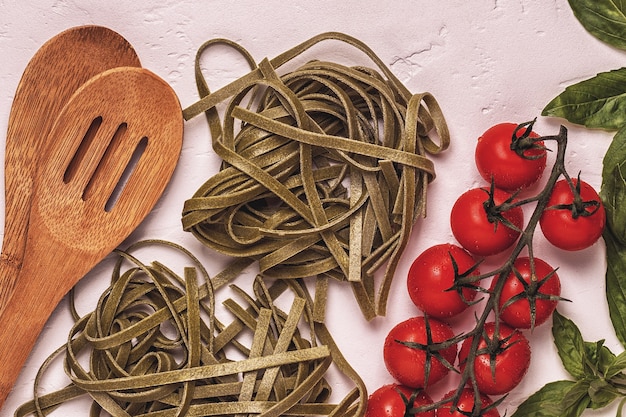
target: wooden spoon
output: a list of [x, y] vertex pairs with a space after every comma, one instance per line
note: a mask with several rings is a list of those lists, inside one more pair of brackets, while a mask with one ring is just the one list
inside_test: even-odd
[[[80, 279], [128, 236], [151, 210], [164, 190], [173, 172], [181, 150], [183, 133], [182, 109], [174, 92], [164, 81], [147, 70], [139, 68], [120, 68], [106, 71], [84, 84], [69, 101], [55, 122], [47, 140], [50, 145], [40, 160], [40, 168], [34, 177], [35, 189], [32, 200], [24, 261], [16, 286], [0, 317], [0, 407], [5, 400], [46, 321], [60, 300]], [[133, 170], [120, 188], [120, 182], [129, 170]], [[122, 191], [115, 197], [118, 188]]]
[[4, 235], [0, 260], [0, 305], [4, 304], [12, 291], [23, 259], [28, 223], [34, 174], [54, 120], [77, 89], [92, 77], [111, 68], [129, 66], [140, 67], [140, 62], [131, 45], [116, 32], [100, 26], [80, 26], [63, 31], [45, 43], [35, 54], [28, 64], [18, 85], [11, 109], [6, 140], [5, 163], [5, 216]]

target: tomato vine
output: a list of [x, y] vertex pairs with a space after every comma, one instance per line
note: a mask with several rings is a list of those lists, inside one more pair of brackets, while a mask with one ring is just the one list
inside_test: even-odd
[[[550, 205], [555, 187], [559, 182], [566, 181], [569, 185], [576, 203], [567, 208], [572, 212], [577, 207], [597, 207], [601, 202], [584, 199], [579, 193], [580, 187], [575, 185], [581, 183], [579, 178], [572, 179], [565, 166], [567, 142], [567, 128], [561, 125], [558, 134], [533, 138], [527, 145], [532, 147], [534, 142], [543, 144], [552, 142], [556, 144], [556, 157], [544, 186], [540, 191], [530, 197], [518, 198], [518, 193], [498, 204], [494, 203], [493, 194], [496, 190], [493, 180], [489, 188], [484, 209], [489, 210], [492, 216], [502, 217], [507, 211], [534, 204], [533, 211], [525, 226], [518, 230], [519, 238], [509, 253], [507, 259], [496, 268], [487, 272], [473, 273], [465, 273], [456, 267], [454, 283], [449, 291], [458, 292], [466, 288], [472, 288], [484, 294], [484, 303], [476, 314], [475, 322], [472, 328], [445, 341], [426, 346], [419, 344], [405, 344], [428, 352], [427, 358], [431, 361], [438, 356], [439, 352], [463, 342], [463, 360], [458, 369], [449, 364], [445, 365], [459, 374], [459, 382], [457, 388], [444, 398], [429, 405], [421, 406], [410, 411], [416, 413], [443, 407], [451, 407], [450, 410], [457, 410], [462, 397], [467, 394], [467, 387], [471, 387], [474, 394], [474, 405], [471, 411], [463, 411], [467, 416], [479, 416], [501, 404], [505, 397], [506, 392], [498, 392], [502, 397], [490, 404], [488, 410], [482, 407], [484, 394], [474, 359], [483, 355], [489, 357], [490, 366], [495, 376], [495, 358], [508, 349], [520, 349], [522, 340], [528, 344], [522, 333], [509, 327], [501, 317], [503, 306], [499, 303], [508, 276], [515, 273], [520, 280], [520, 273], [516, 268], [516, 263], [524, 252], [530, 263], [531, 275], [531, 282], [525, 285], [524, 295], [517, 297], [513, 302], [525, 296], [529, 300], [531, 319], [531, 331], [535, 327], [536, 304], [539, 299], [554, 301], [564, 300], [558, 295], [537, 294], [539, 287], [555, 274], [555, 270], [550, 271], [544, 276], [538, 277], [535, 273], [535, 266], [540, 260], [534, 256], [533, 239], [543, 213], [556, 208]], [[535, 120], [518, 125], [513, 134], [513, 141], [519, 128], [532, 130]], [[491, 288], [482, 288], [479, 282], [493, 277]], [[430, 334], [429, 320], [426, 319], [426, 333]], [[507, 224], [500, 219], [498, 227], [503, 227]], [[518, 380], [511, 383], [511, 387], [520, 382]], [[508, 343], [512, 338], [516, 338], [514, 343]], [[478, 262], [472, 270], [478, 270]], [[519, 371], [525, 373], [526, 369]]]

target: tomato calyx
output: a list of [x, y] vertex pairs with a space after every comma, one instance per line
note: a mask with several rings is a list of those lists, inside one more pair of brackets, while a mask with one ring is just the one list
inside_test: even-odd
[[484, 288], [477, 284], [474, 272], [477, 271], [483, 260], [480, 260], [474, 264], [471, 268], [460, 274], [458, 265], [452, 253], [448, 252], [450, 257], [454, 273], [454, 282], [452, 286], [444, 291], [456, 291], [463, 302], [469, 306], [479, 303], [482, 299], [469, 300], [465, 295], [464, 289], [469, 289], [473, 291], [478, 291], [485, 292]]
[[571, 204], [559, 204], [547, 207], [546, 210], [567, 210], [571, 212], [573, 220], [582, 217], [588, 217], [593, 215], [600, 209], [601, 205], [600, 201], [595, 199], [589, 200], [583, 200], [581, 193], [581, 188], [580, 171], [575, 182], [568, 176], [564, 176], [569, 185], [573, 195], [573, 200]]
[[432, 399], [423, 389], [417, 388], [413, 388], [397, 383], [389, 383], [381, 386], [369, 395], [365, 412], [364, 417], [435, 417], [435, 407]]
[[488, 355], [492, 377], [495, 381], [496, 377], [497, 357], [516, 344], [520, 342], [519, 340], [511, 341], [511, 339], [516, 335], [513, 333], [501, 338], [499, 331], [497, 324], [492, 337], [490, 337], [487, 331], [483, 328], [482, 337], [485, 343], [485, 347], [477, 350], [476, 352], [476, 356], [483, 355]]
[[420, 389], [411, 389], [411, 395], [407, 398], [404, 392], [397, 387], [394, 387], [394, 389], [399, 395], [405, 406], [405, 410], [404, 417], [414, 417], [418, 414], [433, 409], [432, 405], [423, 405], [416, 408], [413, 405], [421, 392], [424, 390]]
[[[514, 129], [511, 140], [510, 149], [522, 158], [530, 160], [536, 160], [545, 157], [545, 152], [550, 151], [543, 143], [543, 137], [535, 137], [531, 135], [534, 124], [536, 122], [536, 118], [532, 120], [520, 124]], [[526, 152], [530, 150], [537, 150], [544, 151], [539, 153], [531, 152]], [[523, 130], [522, 134], [517, 134]]]
[[488, 221], [494, 225], [494, 230], [497, 230], [498, 226], [501, 224], [517, 232], [523, 231], [516, 225], [504, 216], [504, 213], [518, 206], [515, 202], [515, 200], [517, 193], [513, 194], [502, 203], [498, 205], [495, 201], [495, 190], [496, 190], [494, 181], [492, 179], [489, 190], [484, 190], [488, 197], [483, 203], [483, 207], [485, 211]]
[[519, 293], [510, 298], [501, 306], [500, 311], [504, 310], [516, 302], [522, 300], [528, 300], [530, 311], [530, 331], [534, 330], [537, 316], [537, 300], [556, 301], [571, 301], [567, 299], [559, 296], [544, 293], [540, 291], [541, 287], [553, 277], [556, 273], [558, 268], [554, 269], [541, 279], [538, 279], [536, 272], [534, 270], [534, 262], [531, 262], [531, 277], [530, 282], [526, 281], [520, 271], [514, 266], [512, 267], [512, 271], [515, 277], [523, 287], [523, 290]]
[[458, 343], [459, 339], [459, 336], [440, 342], [436, 342], [433, 340], [431, 327], [427, 315], [424, 315], [424, 319], [426, 338], [426, 343], [422, 343], [411, 341], [405, 341], [396, 339], [395, 342], [412, 349], [418, 349], [425, 352], [424, 377], [424, 389], [428, 388], [427, 387], [434, 358], [449, 370], [458, 373], [459, 371], [442, 355], [440, 351], [445, 350]]

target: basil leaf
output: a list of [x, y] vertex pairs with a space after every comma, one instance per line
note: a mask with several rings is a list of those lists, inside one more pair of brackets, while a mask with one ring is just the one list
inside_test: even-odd
[[600, 193], [601, 198], [606, 210], [607, 224], [614, 236], [622, 245], [626, 245], [626, 214], [622, 209], [626, 204], [626, 125], [615, 134], [615, 135], [603, 159], [602, 182]]
[[[589, 405], [590, 400], [587, 396], [587, 391], [586, 387], [573, 381], [556, 381], [547, 384], [522, 402], [511, 417], [548, 417], [575, 416], [580, 416], [585, 409]], [[568, 407], [566, 410], [564, 401], [567, 397]]]
[[596, 409], [604, 408], [620, 396], [619, 391], [604, 379], [599, 378], [591, 381], [588, 391], [589, 397], [591, 401], [589, 408]]
[[592, 128], [611, 130], [617, 130], [626, 123], [626, 67], [608, 72], [599, 73], [594, 77], [569, 86], [559, 95], [546, 105], [542, 112], [543, 116], [551, 116], [564, 118], [570, 122]]
[[570, 6], [575, 16], [587, 31], [599, 39], [611, 45], [621, 49], [626, 49], [626, 3], [621, 1], [609, 0], [569, 0]]
[[626, 161], [626, 124], [616, 133], [607, 150], [603, 159], [603, 164], [602, 175], [605, 176], [609, 174], [618, 165]]
[[617, 336], [622, 345], [626, 348], [626, 213], [623, 212], [623, 208], [626, 203], [626, 178], [621, 175], [626, 172], [626, 125], [616, 133], [604, 157], [603, 161], [601, 197], [607, 213], [607, 228], [603, 234], [606, 247], [607, 270], [606, 275], [606, 296], [611, 320]]
[[619, 374], [626, 369], [626, 351], [624, 351], [615, 358], [609, 365], [606, 370], [604, 375], [607, 380]]
[[589, 359], [594, 365], [597, 372], [601, 375], [605, 375], [606, 370], [614, 363], [616, 357], [604, 344], [604, 340], [601, 340], [594, 343], [590, 342], [584, 342], [585, 350], [586, 354]]
[[626, 246], [622, 245], [615, 237], [610, 230], [606, 230], [603, 236], [605, 241], [607, 262], [606, 283], [606, 297], [608, 305], [610, 318], [617, 337], [621, 344], [626, 348]]
[[593, 370], [589, 370], [587, 354], [582, 336], [577, 326], [570, 320], [555, 311], [553, 314], [553, 319], [552, 332], [557, 350], [564, 367], [575, 379], [579, 380], [583, 379], [588, 375], [594, 375]]
[[562, 411], [559, 417], [577, 417], [581, 415], [585, 409], [591, 407], [591, 400], [589, 396], [590, 381], [585, 380], [575, 382], [569, 390], [565, 394], [561, 402]]
[[606, 215], [607, 225], [616, 239], [624, 246], [626, 243], [626, 215], [620, 208], [626, 206], [626, 160], [614, 167], [613, 171], [603, 178], [603, 182], [600, 195], [606, 211]]

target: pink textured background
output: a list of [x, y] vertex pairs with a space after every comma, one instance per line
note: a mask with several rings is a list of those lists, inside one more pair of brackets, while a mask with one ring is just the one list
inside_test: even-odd
[[[123, 1], [79, 0], [0, 0], [0, 132], [6, 132], [12, 97], [27, 61], [47, 39], [74, 25], [97, 24], [117, 30], [134, 45], [143, 64], [172, 84], [184, 108], [197, 100], [193, 70], [195, 51], [206, 39], [223, 36], [241, 43], [258, 60], [276, 55], [318, 33], [331, 30], [344, 32], [365, 41], [413, 92], [429, 91], [437, 98], [446, 116], [452, 136], [452, 145], [446, 153], [435, 158], [438, 177], [429, 190], [428, 218], [417, 224], [393, 285], [388, 315], [368, 323], [363, 320], [348, 288], [333, 285], [328, 313], [343, 318], [329, 325], [345, 354], [364, 379], [370, 391], [391, 380], [384, 367], [381, 353], [383, 338], [393, 325], [417, 313], [406, 294], [404, 280], [410, 263], [417, 254], [432, 244], [454, 241], [448, 226], [448, 213], [456, 197], [466, 189], [482, 184], [473, 164], [475, 138], [491, 125], [504, 121], [523, 122], [539, 116], [535, 129], [542, 134], [555, 134], [561, 121], [539, 117], [542, 107], [569, 84], [623, 65], [625, 54], [596, 40], [577, 23], [566, 1], [500, 0], [434, 2], [425, 0], [384, 2], [370, 0], [330, 1], [239, 1], [145, 0]], [[211, 273], [221, 270], [220, 257], [203, 248], [179, 226], [182, 203], [219, 167], [213, 151], [204, 118], [199, 117], [186, 124], [185, 142], [180, 164], [166, 195], [128, 242], [144, 238], [161, 238], [184, 244], [206, 261]], [[604, 243], [579, 253], [565, 253], [546, 245], [538, 235], [535, 253], [559, 269], [564, 296], [574, 302], [560, 306], [560, 311], [578, 323], [586, 340], [606, 339], [611, 350], [622, 352], [610, 326], [604, 294]], [[534, 354], [528, 377], [509, 397], [500, 411], [511, 414], [518, 403], [548, 381], [566, 377], [553, 347], [549, 324], [529, 334]], [[32, 380], [43, 359], [66, 339], [71, 321], [64, 301], [49, 322], [0, 416], [10, 416], [18, 405], [31, 398]], [[569, 126], [568, 168], [572, 174], [582, 170], [584, 180], [599, 188], [602, 157], [611, 139], [611, 134]], [[213, 54], [204, 66], [213, 89], [245, 73], [246, 67], [239, 57], [226, 52]], [[108, 281], [108, 270], [105, 265], [95, 269], [81, 285], [81, 311], [88, 312]], [[321, 49], [322, 58], [361, 64], [370, 64], [361, 54]], [[86, 414], [80, 402], [57, 414], [71, 417]], [[433, 392], [435, 397], [455, 384], [442, 384]], [[341, 379], [332, 379], [338, 394], [343, 390]], [[464, 319], [456, 321], [455, 328], [462, 330]], [[45, 386], [55, 386], [58, 382], [50, 379]], [[146, 261], [158, 258], [149, 254]]]

